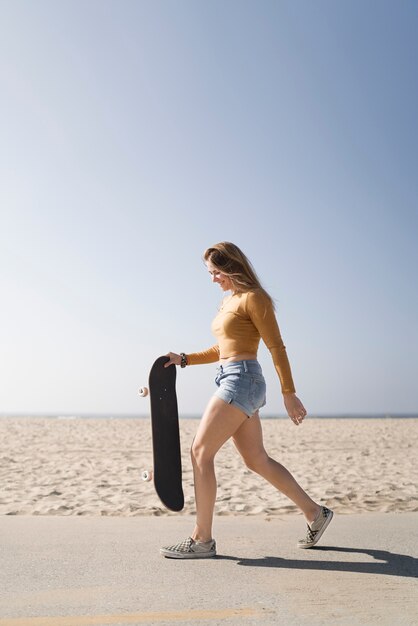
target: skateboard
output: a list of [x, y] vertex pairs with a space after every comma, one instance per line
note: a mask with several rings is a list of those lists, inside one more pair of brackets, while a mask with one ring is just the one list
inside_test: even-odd
[[[170, 359], [166, 356], [161, 356], [154, 362], [149, 375], [149, 389], [151, 412], [152, 440], [153, 448], [153, 471], [145, 471], [142, 475], [143, 480], [154, 480], [154, 486], [157, 494], [165, 507], [173, 511], [181, 511], [184, 506], [184, 498], [182, 486], [182, 469], [177, 399], [175, 386], [176, 378], [176, 365], [171, 365], [165, 369], [164, 364]], [[146, 397], [149, 391], [145, 386], [139, 390], [140, 397]]]

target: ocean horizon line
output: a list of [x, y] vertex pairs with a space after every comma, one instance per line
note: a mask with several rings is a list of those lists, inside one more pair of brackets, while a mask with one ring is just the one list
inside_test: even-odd
[[[0, 419], [59, 419], [67, 420], [76, 419], [150, 419], [150, 414], [135, 414], [111, 412], [107, 413], [73, 412], [50, 412], [40, 413], [10, 412], [10, 413], [0, 413]], [[393, 412], [379, 413], [356, 413], [312, 413], [308, 414], [307, 418], [314, 419], [418, 419], [418, 412], [414, 413], [397, 413]], [[287, 415], [281, 414], [266, 414], [259, 417], [262, 419], [289, 419]], [[187, 414], [179, 415], [180, 419], [187, 419], [196, 420], [201, 418], [200, 414]]]

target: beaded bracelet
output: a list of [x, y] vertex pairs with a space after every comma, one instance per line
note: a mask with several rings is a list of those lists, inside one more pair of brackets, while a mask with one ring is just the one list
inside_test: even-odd
[[187, 357], [185, 353], [180, 353], [181, 358], [181, 362], [180, 364], [181, 368], [185, 368], [186, 367], [188, 363], [187, 362]]

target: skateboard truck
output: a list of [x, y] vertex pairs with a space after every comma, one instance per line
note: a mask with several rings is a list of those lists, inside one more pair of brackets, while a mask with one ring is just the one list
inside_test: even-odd
[[[141, 477], [144, 482], [148, 482], [152, 481], [153, 477], [153, 471], [151, 470], [143, 470], [141, 474]], [[148, 396], [149, 391], [147, 387], [144, 386], [139, 388], [138, 393], [139, 397], [144, 397]]]

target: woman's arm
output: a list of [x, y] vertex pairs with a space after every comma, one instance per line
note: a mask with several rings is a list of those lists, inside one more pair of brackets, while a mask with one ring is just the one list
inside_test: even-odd
[[[220, 354], [219, 347], [216, 343], [215, 345], [208, 349], [200, 352], [188, 354], [186, 356], [187, 361], [187, 365], [207, 364], [218, 361]], [[170, 352], [166, 355], [171, 359], [164, 365], [167, 367], [173, 364], [177, 365], [181, 365], [181, 356], [175, 353]]]
[[300, 424], [306, 415], [306, 411], [301, 401], [296, 395], [290, 365], [274, 311], [272, 304], [264, 294], [260, 293], [249, 292], [247, 295], [247, 312], [271, 354], [275, 368], [278, 374], [280, 379], [284, 403], [287, 412], [289, 416], [296, 425]]
[[275, 368], [280, 380], [283, 394], [295, 393], [295, 387], [293, 381], [291, 370], [285, 346], [283, 342], [273, 307], [269, 299], [261, 291], [247, 292], [246, 311], [250, 318], [270, 352]]

